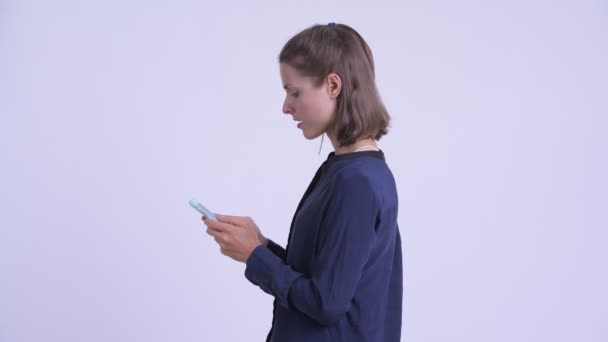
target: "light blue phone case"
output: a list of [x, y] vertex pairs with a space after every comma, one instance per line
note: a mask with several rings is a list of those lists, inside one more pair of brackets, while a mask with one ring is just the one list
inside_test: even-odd
[[191, 206], [200, 213], [207, 218], [218, 221], [217, 220], [217, 219], [213, 212], [212, 212], [202, 205], [201, 203], [194, 199], [193, 199], [189, 201], [190, 206]]

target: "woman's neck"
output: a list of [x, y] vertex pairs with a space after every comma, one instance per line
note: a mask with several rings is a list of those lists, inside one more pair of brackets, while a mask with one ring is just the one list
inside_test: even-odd
[[362, 151], [377, 150], [378, 148], [375, 140], [370, 138], [363, 139], [349, 145], [343, 146], [338, 147], [337, 141], [333, 137], [328, 135], [332, 143], [336, 155], [355, 152], [358, 151]]

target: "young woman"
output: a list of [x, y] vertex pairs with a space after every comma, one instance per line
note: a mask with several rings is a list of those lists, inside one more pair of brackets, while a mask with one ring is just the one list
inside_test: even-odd
[[394, 178], [376, 141], [388, 132], [390, 118], [377, 92], [372, 54], [365, 40], [353, 29], [346, 25], [331, 23], [327, 25], [315, 25], [297, 34], [286, 43], [279, 56], [280, 72], [286, 94], [282, 112], [292, 116], [308, 140], [327, 134], [334, 148], [317, 172], [299, 204], [292, 220], [286, 249], [265, 237], [250, 217], [217, 215], [218, 221], [204, 219], [208, 234], [215, 238], [223, 254], [246, 264], [245, 277], [274, 298], [273, 323], [266, 341], [380, 341], [385, 342], [400, 341], [402, 313], [402, 263], [401, 240], [397, 222], [398, 198]]

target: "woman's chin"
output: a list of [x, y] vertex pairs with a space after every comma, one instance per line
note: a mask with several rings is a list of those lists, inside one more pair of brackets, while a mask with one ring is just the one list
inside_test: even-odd
[[312, 132], [304, 130], [303, 129], [303, 134], [306, 139], [311, 140], [317, 139], [319, 137], [324, 133], [322, 132]]
[[304, 129], [303, 132], [302, 132], [304, 136], [307, 140], [311, 140], [315, 138], [312, 137], [308, 134], [307, 133]]
[[307, 140], [313, 140], [321, 136], [324, 132], [325, 131], [320, 131], [312, 129], [312, 131], [310, 127], [305, 127], [301, 122], [298, 126], [298, 129], [302, 130], [302, 133]]

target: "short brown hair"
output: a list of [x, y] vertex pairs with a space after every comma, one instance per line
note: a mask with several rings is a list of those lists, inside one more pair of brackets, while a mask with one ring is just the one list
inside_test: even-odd
[[333, 24], [327, 25], [314, 25], [302, 31], [290, 39], [282, 49], [279, 55], [279, 62], [288, 64], [293, 67], [304, 76], [312, 77], [316, 87], [321, 86], [325, 78], [331, 73], [335, 73], [342, 79], [342, 88], [337, 100], [337, 107], [334, 119], [327, 130], [334, 132], [340, 146], [350, 145], [361, 139], [370, 138], [377, 140], [388, 133], [388, 128], [390, 124], [390, 117], [380, 97], [375, 82], [375, 74], [373, 57], [370, 48], [360, 34], [346, 24]]

